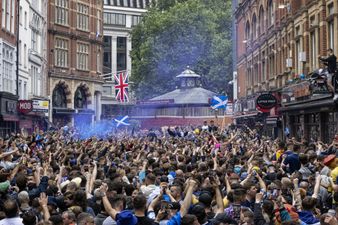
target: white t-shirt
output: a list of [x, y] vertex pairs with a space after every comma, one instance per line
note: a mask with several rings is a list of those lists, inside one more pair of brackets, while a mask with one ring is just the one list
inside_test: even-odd
[[113, 218], [109, 216], [103, 221], [102, 225], [117, 225], [116, 221], [113, 219], [111, 219]]
[[23, 219], [19, 217], [16, 217], [12, 218], [7, 218], [0, 220], [0, 225], [23, 225], [22, 220]]

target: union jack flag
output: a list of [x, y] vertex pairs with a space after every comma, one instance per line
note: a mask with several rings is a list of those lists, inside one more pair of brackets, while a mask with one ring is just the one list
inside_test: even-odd
[[114, 74], [115, 84], [116, 82], [115, 88], [115, 92], [117, 101], [124, 102], [129, 102], [128, 91], [129, 84], [128, 83], [128, 73], [126, 70], [125, 72], [121, 72], [116, 74]]

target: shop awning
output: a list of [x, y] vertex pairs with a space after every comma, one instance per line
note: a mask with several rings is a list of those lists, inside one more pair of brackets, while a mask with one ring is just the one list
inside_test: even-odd
[[311, 101], [303, 103], [284, 106], [279, 109], [280, 112], [284, 112], [298, 110], [303, 110], [308, 109], [315, 108], [319, 110], [320, 107], [331, 107], [335, 105], [332, 97], [327, 99], [322, 99], [319, 101]]
[[54, 114], [60, 114], [58, 115], [65, 114], [71, 114], [75, 113], [75, 110], [74, 109], [66, 108], [54, 108], [53, 111]]

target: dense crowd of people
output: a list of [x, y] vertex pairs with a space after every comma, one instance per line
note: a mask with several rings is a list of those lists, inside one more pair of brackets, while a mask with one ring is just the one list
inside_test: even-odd
[[80, 138], [79, 131], [67, 127], [54, 131], [45, 131], [36, 130], [33, 134], [21, 133], [13, 134], [6, 139], [0, 137], [0, 225], [33, 225], [37, 224], [68, 225], [116, 225], [233, 225], [237, 224], [246, 225], [337, 225], [338, 215], [338, 134], [331, 143], [298, 141], [291, 137], [284, 140], [274, 140], [246, 127], [238, 128], [232, 125], [227, 129], [221, 129], [211, 122], [206, 122], [196, 127], [164, 127], [158, 130], [122, 132], [109, 135], [104, 138], [94, 136], [84, 140]]

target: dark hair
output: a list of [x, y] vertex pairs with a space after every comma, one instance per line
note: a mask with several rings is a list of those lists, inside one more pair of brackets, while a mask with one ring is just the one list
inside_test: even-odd
[[52, 215], [49, 220], [54, 224], [52, 225], [61, 225], [63, 224], [63, 220], [61, 215], [57, 214], [58, 215]]
[[27, 184], [27, 179], [25, 175], [21, 173], [19, 173], [16, 177], [16, 184], [18, 187], [20, 191], [25, 189]]
[[333, 50], [334, 49], [330, 48], [326, 51], [331, 52], [333, 53]]
[[37, 222], [37, 218], [35, 214], [32, 210], [29, 210], [25, 212], [21, 215], [23, 224], [26, 225], [35, 225]]
[[139, 210], [145, 209], [147, 201], [147, 198], [142, 194], [138, 194], [133, 200], [134, 209]]
[[3, 205], [3, 210], [7, 218], [12, 218], [17, 216], [18, 211], [18, 207], [16, 201], [12, 199], [9, 199], [5, 201]]
[[317, 202], [318, 201], [314, 198], [308, 196], [306, 197], [302, 200], [302, 206], [304, 210], [312, 210], [315, 206]]
[[182, 218], [181, 223], [181, 225], [190, 225], [194, 223], [194, 222], [197, 218], [195, 215], [187, 214]]

